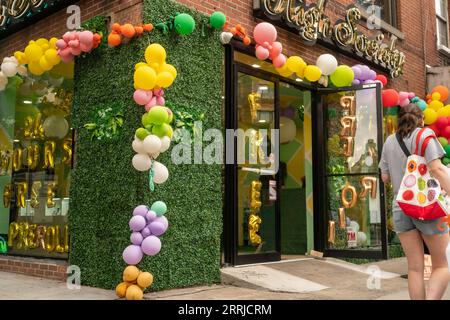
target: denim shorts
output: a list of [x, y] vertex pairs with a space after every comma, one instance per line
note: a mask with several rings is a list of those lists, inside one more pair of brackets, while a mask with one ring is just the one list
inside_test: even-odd
[[427, 220], [421, 220], [412, 218], [404, 214], [403, 210], [397, 210], [393, 212], [394, 224], [394, 231], [397, 233], [403, 233], [408, 232], [413, 230], [417, 230], [424, 235], [436, 235], [448, 233], [450, 231], [448, 224], [445, 220], [441, 219]]

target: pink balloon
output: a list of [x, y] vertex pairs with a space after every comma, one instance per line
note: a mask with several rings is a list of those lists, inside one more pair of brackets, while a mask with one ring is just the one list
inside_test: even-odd
[[164, 106], [165, 104], [165, 98], [161, 96], [162, 97], [157, 97], [157, 98], [156, 102], [158, 106]]
[[76, 47], [74, 47], [70, 48], [71, 54], [75, 56], [77, 56], [81, 55], [82, 52], [80, 46]]
[[80, 44], [79, 40], [70, 40], [72, 41], [68, 41], [70, 42], [68, 43], [70, 47], [75, 48], [80, 46]]
[[401, 100], [399, 104], [401, 107], [405, 107], [410, 104], [410, 100], [408, 99], [403, 99], [405, 100]]
[[82, 52], [86, 52], [87, 53], [91, 51], [93, 47], [93, 43], [87, 45], [82, 43], [80, 44], [80, 48]]
[[67, 42], [65, 40], [61, 39], [59, 39], [56, 43], [56, 47], [59, 49], [65, 49], [67, 46]]
[[74, 55], [72, 55], [71, 50], [72, 49], [68, 47], [62, 50], [58, 50], [60, 51], [58, 53], [62, 60], [62, 61], [66, 63], [72, 61], [74, 59]]
[[277, 57], [282, 53], [283, 47], [281, 43], [279, 42], [274, 42], [272, 45], [272, 50], [270, 52], [270, 58], [273, 59]]
[[93, 43], [94, 38], [94, 34], [90, 31], [84, 31], [79, 33], [79, 39], [82, 44], [88, 45], [92, 45]]
[[71, 32], [66, 32], [63, 36], [63, 40], [67, 43], [71, 40]]
[[163, 89], [161, 88], [157, 89], [155, 89], [153, 90], [153, 94], [156, 96], [163, 96], [165, 93]]
[[265, 42], [272, 43], [276, 41], [277, 35], [277, 31], [275, 27], [271, 24], [266, 22], [263, 22], [256, 25], [253, 34], [255, 40], [257, 44], [262, 44]]
[[409, 93], [405, 92], [399, 92], [399, 101], [404, 101], [402, 100], [408, 99]]
[[134, 94], [134, 101], [139, 105], [144, 106], [149, 103], [152, 98], [153, 94], [152, 91], [138, 90], [136, 90]]
[[275, 68], [280, 68], [284, 66], [287, 60], [285, 55], [284, 54], [280, 54], [280, 55], [276, 57], [273, 61], [273, 64]]
[[263, 46], [257, 45], [255, 54], [258, 59], [263, 61], [269, 58], [270, 53], [268, 49], [264, 48]]
[[145, 105], [145, 108], [147, 112], [151, 110], [150, 109], [157, 105], [157, 98], [154, 96], [155, 97], [151, 98], [150, 102]]
[[408, 97], [410, 100], [414, 98], [415, 97], [416, 97], [415, 93], [414, 92], [410, 92], [408, 96]]

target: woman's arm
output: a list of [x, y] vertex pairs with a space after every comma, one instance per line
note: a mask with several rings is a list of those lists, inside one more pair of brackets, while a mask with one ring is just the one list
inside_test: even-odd
[[381, 178], [382, 176], [382, 181], [386, 184], [390, 183], [390, 177], [389, 173], [382, 173]]
[[431, 161], [428, 165], [428, 167], [432, 175], [438, 180], [440, 184], [442, 189], [448, 194], [450, 194], [450, 177], [448, 168], [443, 165], [440, 159], [438, 159]]

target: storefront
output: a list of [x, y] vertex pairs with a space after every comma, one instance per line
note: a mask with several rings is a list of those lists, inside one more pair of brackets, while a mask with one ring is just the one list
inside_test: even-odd
[[[142, 267], [156, 275], [155, 289], [219, 282], [221, 266], [278, 261], [285, 257], [303, 255], [315, 250], [332, 257], [386, 259], [393, 240], [387, 198], [377, 167], [385, 137], [395, 127], [395, 117], [382, 108], [380, 83], [357, 84], [339, 87], [308, 80], [297, 75], [283, 76], [269, 60], [263, 61], [255, 58], [255, 45], [245, 45], [238, 35], [225, 46], [220, 41], [222, 34], [206, 25], [211, 13], [197, 3], [191, 10], [182, 5], [191, 1], [152, 0], [114, 7], [115, 1], [102, 12], [87, 10], [96, 6], [95, 1], [76, 2], [89, 13], [83, 20], [91, 31], [108, 35], [113, 22], [151, 22], [162, 27], [117, 48], [108, 47], [107, 43], [69, 65], [62, 64], [44, 75], [11, 82], [0, 95], [0, 191], [3, 200], [0, 206], [0, 251], [10, 257], [51, 258], [81, 267], [84, 284], [114, 288], [124, 267], [121, 255], [129, 240], [128, 220], [136, 205], [163, 199], [168, 207], [169, 232], [163, 237], [162, 255], [143, 260]], [[286, 54], [302, 56], [311, 66], [322, 54], [331, 54], [343, 65], [365, 64], [377, 73], [386, 75], [393, 86], [423, 95], [426, 81], [419, 76], [422, 61], [409, 52], [405, 40], [388, 39], [388, 32], [367, 30], [352, 4], [361, 6], [361, 2], [318, 1], [306, 4], [287, 1], [247, 1], [243, 21], [220, 3], [217, 10], [226, 11], [231, 26], [244, 25], [249, 36], [257, 23], [267, 21], [275, 25]], [[135, 153], [131, 147], [136, 128], [141, 126], [142, 109], [133, 102], [133, 74], [136, 63], [141, 62], [148, 43], [160, 43], [168, 52], [167, 63], [173, 64], [179, 72], [176, 82], [165, 94], [169, 106], [186, 120], [204, 119], [204, 128], [241, 130], [250, 134], [241, 141], [239, 135], [234, 138], [234, 158], [231, 164], [173, 164], [169, 152], [160, 156], [171, 172], [168, 182], [152, 191], [148, 190], [150, 176], [137, 173], [130, 164]], [[169, 36], [164, 28], [177, 12], [189, 12], [196, 20], [196, 31], [186, 36]], [[123, 121], [112, 136], [88, 128], [107, 124], [119, 116]], [[25, 29], [5, 39], [18, 41], [4, 56], [25, 48], [28, 43], [18, 38], [31, 30]], [[242, 150], [257, 158], [272, 160], [261, 164], [237, 161]], [[386, 23], [397, 24], [393, 1], [384, 1], [390, 4], [383, 14]], [[273, 139], [263, 142], [258, 135], [259, 130], [267, 130]], [[59, 29], [35, 37], [60, 37]], [[299, 29], [299, 20], [308, 18], [310, 28]], [[68, 15], [60, 10], [57, 21], [63, 25]], [[404, 20], [402, 29], [415, 41]], [[262, 153], [259, 148], [264, 144], [270, 152]], [[36, 24], [37, 29], [47, 23], [45, 19]], [[370, 54], [369, 47], [383, 55]]]

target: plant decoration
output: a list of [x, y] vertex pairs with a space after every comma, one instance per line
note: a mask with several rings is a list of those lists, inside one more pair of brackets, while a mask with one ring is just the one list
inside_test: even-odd
[[91, 140], [98, 139], [96, 140], [113, 139], [119, 136], [123, 126], [124, 118], [122, 111], [121, 112], [122, 106], [116, 103], [112, 104], [101, 105], [95, 108], [95, 118], [94, 122], [88, 123], [84, 125], [84, 128], [91, 132]]
[[[170, 106], [174, 113], [174, 124], [175, 130], [173, 140], [176, 145], [182, 142], [182, 134], [181, 134], [183, 130], [187, 130], [189, 133], [192, 141], [194, 141], [195, 137], [198, 136], [198, 128], [195, 126], [196, 122], [200, 122], [203, 121], [205, 116], [204, 113], [196, 112], [195, 108], [187, 108], [179, 106], [178, 107], [170, 105]], [[186, 109], [195, 111], [188, 112], [190, 111], [183, 111], [179, 109], [187, 110]]]

